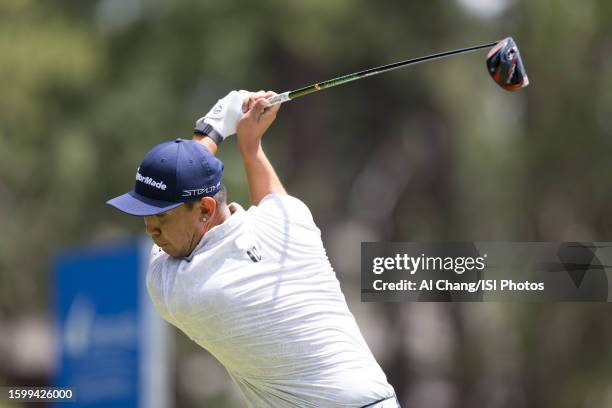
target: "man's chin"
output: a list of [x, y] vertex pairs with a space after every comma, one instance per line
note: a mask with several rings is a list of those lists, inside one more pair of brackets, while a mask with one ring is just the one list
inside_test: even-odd
[[171, 257], [177, 259], [181, 259], [185, 258], [188, 254], [176, 252], [169, 250], [162, 249], [163, 251]]
[[183, 256], [179, 254], [171, 248], [166, 247], [168, 246], [163, 246], [161, 247], [160, 247], [162, 251], [170, 256], [170, 257], [175, 258], [180, 258]]

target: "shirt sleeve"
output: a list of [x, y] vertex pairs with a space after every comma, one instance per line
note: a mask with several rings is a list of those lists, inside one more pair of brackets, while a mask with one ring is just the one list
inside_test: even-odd
[[252, 233], [260, 243], [272, 244], [276, 243], [284, 248], [288, 245], [298, 245], [302, 247], [314, 246], [318, 247], [322, 245], [320, 231], [316, 225], [309, 209], [302, 201], [289, 195], [269, 194], [263, 198], [259, 205], [252, 207], [248, 210]]
[[250, 211], [252, 211], [255, 218], [261, 220], [295, 224], [305, 227], [317, 228], [315, 224], [311, 213], [309, 209], [302, 201], [295, 197], [289, 195], [273, 194], [267, 194], [257, 206], [251, 207]]

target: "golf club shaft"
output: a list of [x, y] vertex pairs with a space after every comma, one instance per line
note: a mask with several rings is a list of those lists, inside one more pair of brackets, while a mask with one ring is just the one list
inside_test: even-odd
[[274, 96], [268, 99], [268, 106], [286, 102], [305, 95], [353, 81], [366, 77], [375, 75], [393, 70], [399, 68], [420, 63], [431, 60], [443, 58], [453, 55], [466, 53], [496, 45], [497, 41], [496, 42], [469, 47], [430, 55], [389, 64], [382, 66], [369, 69], [346, 75], [318, 83], [313, 84], [293, 91], [288, 91]]

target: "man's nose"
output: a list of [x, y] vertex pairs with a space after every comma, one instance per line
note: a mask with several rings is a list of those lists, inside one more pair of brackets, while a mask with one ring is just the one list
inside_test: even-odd
[[154, 236], [158, 236], [161, 232], [158, 225], [157, 224], [153, 218], [154, 217], [150, 217], [146, 216], [148, 217], [144, 217], [145, 228], [148, 235], [154, 237]]

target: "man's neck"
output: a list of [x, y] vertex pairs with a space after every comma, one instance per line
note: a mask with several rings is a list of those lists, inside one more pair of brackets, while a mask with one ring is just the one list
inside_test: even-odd
[[230, 218], [231, 214], [229, 207], [226, 203], [217, 211], [213, 217], [213, 221], [214, 223], [210, 228], [215, 227], [213, 226], [219, 225], [226, 221], [226, 220]]
[[194, 237], [194, 241], [192, 243], [192, 247], [189, 252], [189, 256], [191, 255], [202, 239], [205, 234], [216, 226], [221, 224], [231, 217], [231, 213], [228, 205], [224, 205], [216, 211], [212, 218], [203, 224]]

